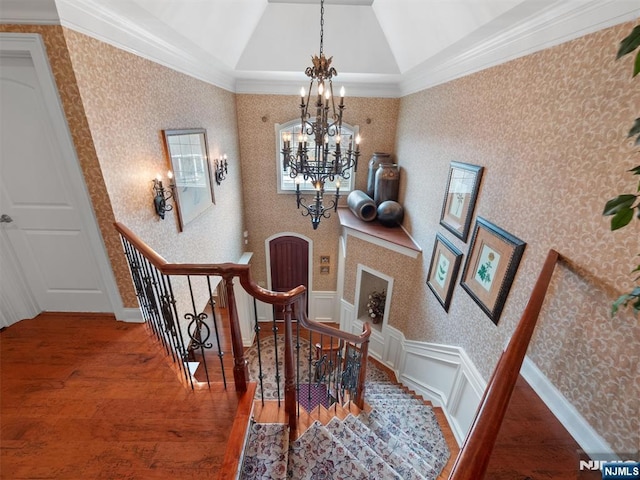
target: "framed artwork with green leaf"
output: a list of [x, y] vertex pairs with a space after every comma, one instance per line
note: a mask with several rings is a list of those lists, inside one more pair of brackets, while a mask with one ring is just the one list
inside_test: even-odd
[[463, 253], [459, 250], [442, 235], [436, 233], [436, 236], [427, 279], [427, 284], [445, 310], [448, 311], [450, 304], [453, 290], [457, 277]]
[[466, 242], [476, 201], [484, 167], [455, 161], [450, 163], [450, 166], [446, 190], [439, 223], [464, 242]]
[[482, 217], [477, 217], [469, 250], [461, 278], [461, 285], [493, 322], [497, 325], [526, 246], [525, 242], [495, 225]]

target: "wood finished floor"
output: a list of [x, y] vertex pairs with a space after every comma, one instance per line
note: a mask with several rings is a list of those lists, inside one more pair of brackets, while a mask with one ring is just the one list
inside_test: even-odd
[[[60, 479], [130, 479], [233, 478], [237, 456], [243, 438], [237, 427], [250, 416], [246, 408], [234, 424], [234, 417], [241, 396], [233, 391], [232, 376], [227, 376], [231, 387], [226, 391], [214, 385], [211, 390], [198, 388], [194, 393], [180, 381], [178, 372], [144, 325], [117, 322], [111, 316], [42, 314], [34, 319], [20, 322], [0, 332], [0, 478], [15, 479], [53, 478]], [[498, 480], [583, 480], [601, 478], [597, 473], [578, 475], [578, 446], [524, 380], [519, 379], [485, 479]], [[222, 327], [222, 351], [230, 352], [228, 328]], [[219, 315], [221, 325], [227, 325], [224, 310]], [[233, 356], [226, 354], [225, 366]]]
[[0, 332], [1, 366], [0, 409], [1, 425], [0, 477], [8, 479], [166, 479], [219, 478], [241, 396], [231, 388], [225, 391], [219, 386], [192, 390], [179, 380], [178, 373], [168, 357], [149, 334], [145, 325], [118, 322], [111, 316], [56, 315], [44, 314], [30, 320], [24, 320]]

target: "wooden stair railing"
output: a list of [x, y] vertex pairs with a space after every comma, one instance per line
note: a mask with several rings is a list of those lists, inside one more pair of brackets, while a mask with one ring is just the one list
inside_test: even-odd
[[365, 322], [363, 328], [363, 333], [359, 335], [352, 334], [308, 319], [304, 305], [306, 304], [304, 298], [298, 300], [294, 305], [297, 314], [296, 316], [301, 326], [313, 332], [335, 338], [345, 343], [350, 343], [355, 345], [359, 345], [361, 362], [358, 374], [358, 378], [355, 396], [355, 403], [358, 408], [364, 409], [364, 399], [367, 361], [368, 357], [368, 349], [371, 332], [371, 328], [369, 323]]
[[[366, 370], [366, 358], [371, 330], [367, 323], [361, 336], [355, 335], [309, 320], [302, 305], [306, 304], [306, 288], [301, 285], [287, 292], [279, 292], [271, 291], [259, 286], [252, 278], [249, 265], [232, 263], [212, 264], [169, 263], [123, 224], [117, 221], [114, 225], [122, 238], [126, 256], [132, 253], [128, 248], [135, 249], [136, 255], [140, 255], [156, 269], [163, 276], [169, 277], [174, 276], [215, 276], [222, 277], [226, 288], [232, 347], [234, 360], [233, 372], [236, 391], [246, 391], [249, 378], [249, 373], [244, 351], [234, 291], [233, 280], [238, 277], [242, 286], [249, 295], [264, 303], [283, 308], [285, 313], [285, 409], [288, 415], [290, 427], [295, 431], [297, 419], [297, 399], [292, 328], [292, 321], [294, 317], [303, 327], [315, 332], [328, 335], [360, 345], [363, 359], [359, 374], [357, 396], [361, 408], [363, 403], [364, 385]], [[135, 285], [142, 308], [144, 286]], [[133, 270], [132, 277], [137, 283]], [[175, 298], [170, 300], [175, 304]]]
[[501, 356], [486, 388], [470, 430], [456, 459], [455, 463], [449, 476], [449, 480], [478, 480], [484, 478], [503, 420], [529, 344], [533, 334], [542, 305], [556, 265], [560, 257], [556, 250], [549, 250], [544, 264], [522, 316], [507, 347]]
[[245, 357], [234, 292], [233, 279], [238, 276], [242, 287], [251, 295], [262, 302], [291, 309], [290, 305], [305, 294], [305, 286], [299, 286], [287, 292], [274, 292], [259, 286], [252, 278], [249, 265], [229, 263], [215, 264], [201, 264], [169, 263], [123, 224], [116, 222], [115, 227], [122, 237], [126, 240], [162, 274], [168, 276], [222, 276], [227, 291], [228, 307], [234, 364], [233, 371], [236, 391], [246, 391], [249, 374]]

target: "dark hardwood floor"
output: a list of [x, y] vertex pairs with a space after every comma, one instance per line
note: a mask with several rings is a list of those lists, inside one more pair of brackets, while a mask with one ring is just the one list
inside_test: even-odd
[[[233, 375], [228, 375], [229, 387], [226, 391], [216, 383], [209, 389], [200, 385], [191, 390], [145, 325], [117, 322], [110, 316], [62, 314], [42, 314], [34, 319], [22, 321], [0, 332], [0, 477], [10, 479], [54, 478], [59, 479], [130, 479], [233, 478], [244, 433], [238, 425], [247, 423], [254, 391], [243, 396], [234, 392]], [[497, 480], [583, 480], [601, 478], [597, 473], [578, 475], [578, 446], [524, 380], [519, 379], [485, 479]], [[217, 313], [220, 324], [225, 367], [230, 368], [232, 360], [226, 314], [223, 309]], [[214, 377], [219, 374], [217, 367], [209, 369]], [[215, 348], [213, 362], [219, 362]], [[233, 422], [239, 408], [238, 420]]]
[[226, 392], [218, 385], [193, 390], [182, 381], [175, 367], [143, 325], [118, 322], [111, 316], [61, 314], [43, 314], [33, 319], [19, 322], [0, 332], [1, 366], [0, 409], [1, 425], [0, 476], [7, 479], [57, 478], [61, 479], [167, 479], [218, 478], [224, 462], [227, 446], [239, 430], [234, 421], [239, 407], [247, 421], [254, 391], [242, 395], [235, 392], [232, 385]]

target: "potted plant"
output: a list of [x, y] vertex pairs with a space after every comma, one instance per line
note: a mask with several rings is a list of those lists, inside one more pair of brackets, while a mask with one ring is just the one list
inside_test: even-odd
[[[617, 230], [630, 224], [634, 216], [640, 221], [640, 180], [635, 193], [620, 194], [606, 203], [603, 214], [611, 217], [611, 230]], [[636, 316], [640, 310], [640, 284], [638, 284], [629, 292], [622, 295], [612, 304], [612, 314], [616, 313], [620, 307], [632, 306]], [[616, 60], [637, 50], [640, 45], [640, 25], [636, 25], [627, 37], [621, 41]], [[636, 137], [634, 142], [635, 146], [640, 146], [640, 118], [636, 118], [634, 123], [628, 134], [628, 138]], [[640, 50], [637, 51], [635, 60], [632, 78], [640, 73]], [[637, 284], [640, 278], [640, 265], [638, 265], [630, 272], [637, 275], [634, 280]], [[635, 175], [640, 175], [640, 165], [628, 170]]]

